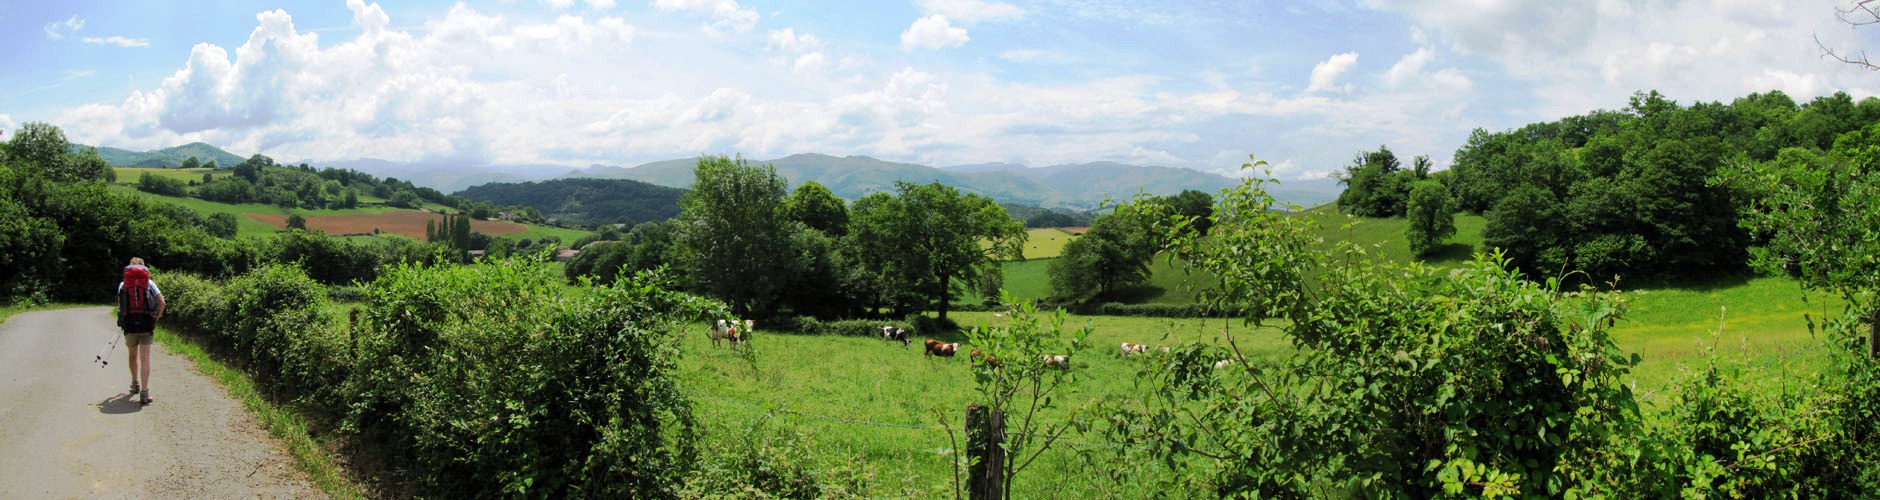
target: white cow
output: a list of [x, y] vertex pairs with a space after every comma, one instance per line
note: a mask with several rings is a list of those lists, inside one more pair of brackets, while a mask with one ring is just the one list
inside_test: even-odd
[[719, 345], [720, 341], [730, 338], [732, 328], [728, 326], [726, 320], [719, 318], [708, 333], [708, 336], [715, 347]]

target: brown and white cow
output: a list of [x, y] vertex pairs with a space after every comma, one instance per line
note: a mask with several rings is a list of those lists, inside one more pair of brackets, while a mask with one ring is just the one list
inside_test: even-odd
[[947, 343], [933, 339], [928, 339], [923, 343], [925, 348], [924, 356], [930, 356], [953, 357], [956, 352], [959, 345], [958, 343]]

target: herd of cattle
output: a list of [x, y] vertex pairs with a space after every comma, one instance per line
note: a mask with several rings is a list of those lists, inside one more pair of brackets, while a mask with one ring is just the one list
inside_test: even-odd
[[[754, 331], [754, 320], [718, 319], [707, 334], [715, 347], [725, 340], [735, 349], [749, 341], [750, 332]], [[960, 348], [960, 343], [950, 343], [935, 339], [925, 339], [923, 343], [925, 357], [953, 358]], [[911, 345], [908, 331], [900, 327], [885, 325], [881, 327], [881, 339], [891, 342], [901, 342], [905, 349]], [[1129, 357], [1147, 354], [1151, 347], [1147, 345], [1128, 342], [1122, 342], [1119, 347], [1119, 355]], [[1070, 366], [1069, 356], [1046, 354], [1041, 356], [1041, 362], [1048, 367], [1068, 370]], [[996, 367], [1001, 361], [977, 349], [971, 349], [970, 356], [974, 361]], [[1215, 368], [1221, 368], [1237, 363], [1232, 358], [1215, 362]], [[1164, 346], [1157, 348], [1167, 354], [1171, 348]]]

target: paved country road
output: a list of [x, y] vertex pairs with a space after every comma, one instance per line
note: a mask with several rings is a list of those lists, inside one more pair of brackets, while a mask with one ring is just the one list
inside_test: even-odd
[[291, 457], [221, 385], [196, 371], [193, 364], [158, 345], [152, 348], [152, 404], [143, 407], [130, 398], [126, 348], [120, 343], [102, 367], [93, 359], [117, 331], [109, 307], [23, 312], [0, 323], [0, 498], [303, 498], [324, 496], [294, 467]]

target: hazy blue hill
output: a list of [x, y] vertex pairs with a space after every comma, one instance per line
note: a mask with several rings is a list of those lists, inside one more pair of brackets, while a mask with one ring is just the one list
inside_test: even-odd
[[999, 162], [988, 163], [957, 165], [941, 167], [944, 170], [955, 172], [978, 172], [1011, 171], [1023, 170], [1029, 167], [1022, 164]]
[[[97, 147], [98, 153], [108, 164], [121, 167], [166, 168], [180, 167], [189, 157], [196, 157], [203, 165], [214, 160], [220, 167], [230, 167], [246, 159], [205, 143], [197, 142], [184, 145], [152, 151], [139, 152], [110, 147]], [[75, 152], [81, 151], [88, 146], [74, 144], [71, 149]]]

